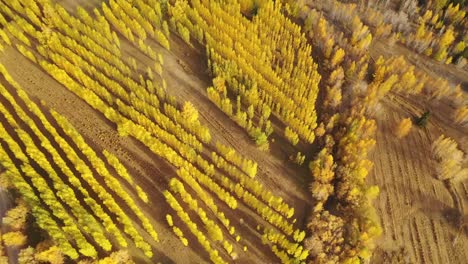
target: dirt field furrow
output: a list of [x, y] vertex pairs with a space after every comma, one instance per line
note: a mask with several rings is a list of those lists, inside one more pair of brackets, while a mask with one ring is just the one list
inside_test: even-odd
[[[445, 234], [448, 232], [441, 226], [440, 221], [433, 221], [433, 228], [435, 237], [436, 245], [443, 245], [450, 244], [450, 242], [446, 240]], [[451, 247], [448, 247], [447, 250], [443, 250], [443, 248], [439, 246], [437, 246], [438, 252], [438, 254], [441, 258], [442, 263], [449, 263], [449, 255], [453, 254], [453, 251]]]
[[402, 242], [400, 242], [399, 246], [403, 247], [404, 249], [408, 251], [409, 255], [408, 258], [410, 261], [410, 263], [421, 263], [421, 248], [417, 246], [415, 246], [419, 244], [419, 240], [418, 235], [416, 231], [414, 223], [415, 221], [413, 217], [411, 217], [408, 224], [409, 225], [410, 235], [410, 239], [409, 244], [406, 244]]
[[[391, 132], [394, 126], [402, 119], [422, 111], [417, 106], [402, 104], [399, 100], [395, 101], [390, 99], [383, 104], [386, 110], [377, 118], [378, 128], [376, 136], [377, 144], [372, 156], [374, 167], [373, 174], [368, 180], [373, 184], [377, 184], [382, 190], [381, 195], [377, 198], [376, 205], [381, 215], [384, 234], [383, 241], [390, 241], [393, 247], [405, 246], [415, 263], [425, 263], [429, 264], [438, 263], [463, 263], [465, 253], [452, 248], [451, 243], [455, 236], [455, 230], [453, 223], [457, 218], [456, 213], [458, 209], [450, 191], [443, 182], [435, 178], [434, 167], [430, 152], [430, 145], [441, 133], [440, 127], [445, 128], [443, 124], [433, 125], [438, 120], [432, 120], [426, 128], [413, 127], [408, 136], [402, 139], [397, 139]], [[466, 204], [466, 182], [459, 182], [453, 189], [460, 198], [462, 205]], [[461, 234], [458, 240], [461, 246], [465, 245], [466, 235]], [[466, 209], [462, 208], [462, 212]]]

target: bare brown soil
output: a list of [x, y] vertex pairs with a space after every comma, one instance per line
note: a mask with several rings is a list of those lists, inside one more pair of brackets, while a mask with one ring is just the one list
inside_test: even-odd
[[[397, 94], [391, 94], [382, 102], [383, 109], [377, 117], [378, 130], [376, 136], [377, 144], [371, 158], [374, 162], [374, 168], [369, 178], [369, 184], [377, 184], [382, 192], [375, 203], [383, 228], [383, 235], [378, 242], [378, 247], [370, 263], [386, 263], [385, 254], [393, 254], [400, 248], [405, 248], [410, 263], [466, 263], [468, 243], [467, 228], [462, 226], [468, 212], [468, 181], [458, 182], [450, 185], [437, 179], [435, 175], [435, 164], [432, 158], [430, 148], [433, 141], [443, 134], [451, 137], [457, 141], [461, 149], [466, 153], [468, 149], [468, 130], [455, 125], [449, 118], [453, 110], [449, 103], [444, 101], [427, 101], [422, 95], [405, 97]], [[374, 47], [373, 54], [394, 55], [403, 55], [418, 67], [433, 76], [442, 76], [455, 84], [465, 81], [468, 76], [466, 72], [451, 65], [442, 65], [429, 60], [423, 56], [414, 54], [404, 47], [397, 45], [391, 47], [379, 42]], [[403, 118], [419, 116], [426, 110], [432, 111], [430, 121], [426, 128], [413, 127], [408, 136], [402, 139], [396, 138], [393, 134], [394, 127]]]

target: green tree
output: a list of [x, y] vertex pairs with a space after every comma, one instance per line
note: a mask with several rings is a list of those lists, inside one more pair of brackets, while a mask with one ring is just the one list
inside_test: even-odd
[[427, 112], [424, 112], [421, 116], [417, 118], [416, 123], [419, 127], [424, 127], [426, 126], [428, 121], [430, 117], [430, 111], [425, 111]]

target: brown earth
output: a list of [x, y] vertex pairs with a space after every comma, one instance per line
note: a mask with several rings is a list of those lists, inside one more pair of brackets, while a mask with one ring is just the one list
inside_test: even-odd
[[[397, 94], [390, 94], [382, 103], [383, 109], [376, 119], [378, 126], [376, 138], [377, 144], [371, 158], [374, 162], [374, 168], [367, 182], [380, 186], [381, 193], [375, 202], [383, 229], [383, 235], [378, 242], [378, 246], [371, 263], [388, 263], [385, 255], [392, 254], [403, 247], [411, 263], [461, 263], [465, 263], [468, 258], [468, 228], [462, 226], [468, 213], [468, 181], [463, 181], [450, 185], [437, 179], [435, 175], [435, 164], [431, 155], [431, 144], [442, 134], [449, 136], [456, 140], [463, 151], [468, 153], [468, 129], [457, 126], [449, 119], [453, 109], [447, 101], [428, 101], [422, 95], [405, 97]], [[373, 47], [373, 55], [404, 55], [407, 59], [432, 76], [442, 76], [455, 85], [467, 80], [468, 73], [451, 65], [442, 65], [429, 60], [423, 56], [415, 54], [400, 45], [388, 45], [378, 41]], [[401, 140], [392, 135], [396, 124], [404, 118], [420, 116], [427, 108], [431, 111], [430, 120], [426, 128], [413, 127], [409, 135]]]

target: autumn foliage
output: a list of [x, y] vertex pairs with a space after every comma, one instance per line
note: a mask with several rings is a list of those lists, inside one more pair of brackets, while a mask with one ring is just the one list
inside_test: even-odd
[[464, 158], [465, 154], [458, 148], [458, 144], [452, 139], [443, 135], [442, 134], [439, 138], [432, 143], [432, 153], [436, 161], [436, 167], [437, 177], [442, 180], [461, 180], [466, 178], [468, 174], [468, 168], [463, 167]]
[[394, 130], [395, 135], [399, 138], [402, 138], [406, 136], [410, 131], [412, 127], [412, 120], [409, 118], [405, 118], [400, 121], [395, 128], [395, 132]]

